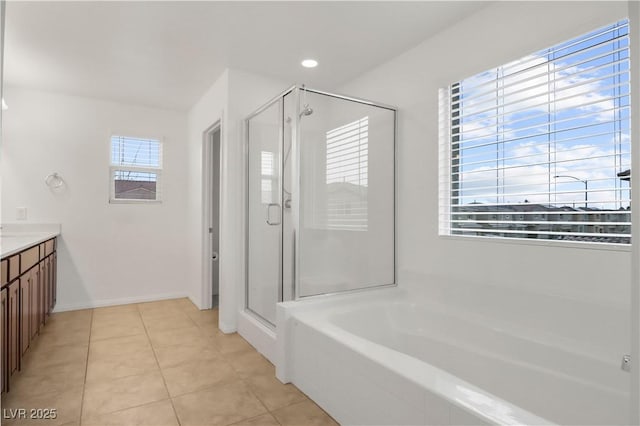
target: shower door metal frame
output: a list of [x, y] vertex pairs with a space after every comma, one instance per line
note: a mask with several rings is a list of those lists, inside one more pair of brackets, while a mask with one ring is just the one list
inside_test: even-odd
[[[397, 114], [397, 108], [390, 105], [369, 100], [325, 91], [303, 86], [294, 86], [295, 94], [295, 103], [296, 107], [294, 133], [292, 140], [292, 156], [295, 160], [292, 164], [293, 177], [292, 182], [292, 218], [294, 243], [293, 258], [294, 277], [293, 284], [293, 300], [297, 301], [317, 297], [356, 293], [370, 290], [397, 286], [397, 189]], [[323, 293], [305, 296], [300, 296], [300, 261], [298, 253], [300, 246], [300, 231], [299, 203], [300, 197], [299, 190], [301, 182], [299, 138], [300, 128], [300, 91], [317, 94], [385, 109], [392, 111], [394, 115], [393, 148], [393, 198], [394, 202], [393, 215], [393, 283], [369, 286], [356, 289]]]
[[250, 120], [266, 110], [275, 104], [279, 105], [278, 112], [279, 120], [278, 124], [279, 130], [280, 161], [278, 161], [278, 186], [277, 191], [279, 199], [280, 215], [280, 232], [278, 248], [280, 261], [278, 267], [278, 293], [277, 302], [283, 301], [283, 222], [284, 215], [283, 208], [283, 184], [284, 162], [284, 136], [283, 132], [284, 124], [284, 97], [288, 94], [295, 90], [296, 86], [294, 85], [273, 98], [246, 117], [244, 121], [246, 168], [246, 194], [245, 201], [246, 205], [245, 214], [245, 302], [245, 309], [253, 315], [261, 322], [270, 328], [275, 328], [275, 324], [270, 321], [257, 312], [250, 308], [249, 303], [249, 211], [250, 192], [249, 190], [250, 166], [249, 146], [250, 138]]
[[[246, 166], [245, 229], [245, 309], [255, 316], [259, 321], [271, 328], [276, 326], [249, 307], [249, 189], [249, 130], [250, 120], [276, 103], [280, 103], [280, 111], [279, 134], [281, 150], [281, 156], [278, 169], [279, 177], [278, 191], [280, 199], [281, 219], [284, 219], [283, 204], [284, 196], [283, 192], [284, 172], [284, 97], [293, 93], [295, 106], [294, 121], [292, 128], [290, 161], [292, 174], [291, 185], [291, 215], [293, 242], [292, 256], [293, 276], [292, 300], [296, 301], [315, 297], [362, 292], [367, 290], [397, 286], [397, 210], [398, 206], [397, 189], [397, 153], [398, 115], [397, 108], [393, 106], [368, 100], [306, 87], [305, 85], [293, 85], [268, 101], [246, 117], [244, 122]], [[394, 202], [393, 217], [393, 283], [384, 284], [336, 292], [331, 292], [305, 296], [300, 296], [300, 258], [298, 251], [300, 244], [300, 231], [299, 192], [301, 175], [300, 170], [300, 143], [299, 139], [300, 129], [300, 99], [302, 90], [308, 92], [389, 110], [394, 113], [393, 150], [393, 198]], [[284, 269], [283, 247], [284, 229], [281, 229], [279, 249], [280, 253], [278, 296], [278, 302], [283, 302]]]

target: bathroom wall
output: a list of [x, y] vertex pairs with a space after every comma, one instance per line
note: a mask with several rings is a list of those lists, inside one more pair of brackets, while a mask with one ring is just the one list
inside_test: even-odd
[[225, 332], [236, 331], [238, 310], [244, 309], [244, 286], [245, 282], [244, 259], [244, 226], [245, 178], [244, 135], [243, 128], [244, 118], [254, 110], [287, 88], [291, 83], [271, 79], [240, 70], [229, 69], [218, 79], [189, 112], [189, 219], [190, 269], [195, 275], [191, 277], [193, 300], [201, 307], [208, 306], [209, 301], [205, 300], [203, 285], [205, 278], [206, 261], [203, 257], [204, 249], [204, 225], [202, 211], [202, 133], [213, 123], [222, 117], [221, 152], [222, 166], [221, 175], [221, 224], [219, 260], [220, 264], [220, 328]]
[[[187, 115], [181, 112], [134, 106], [100, 100], [11, 87], [5, 87], [5, 96], [10, 109], [4, 112], [2, 158], [2, 219], [4, 223], [16, 221], [16, 207], [28, 207], [28, 223], [61, 223], [62, 234], [59, 240], [59, 263], [58, 310], [63, 310], [189, 295], [185, 271], [188, 260], [185, 233], [187, 218], [187, 156], [185, 140], [187, 135]], [[163, 202], [156, 204], [109, 204], [110, 138], [112, 134], [163, 138]], [[55, 193], [44, 184], [44, 177], [58, 171], [67, 185]]]
[[497, 2], [342, 87], [341, 92], [399, 106], [398, 165], [399, 216], [397, 221], [399, 286], [426, 292], [428, 297], [471, 315], [494, 318], [505, 323], [522, 325], [535, 333], [553, 333], [573, 345], [600, 354], [618, 371], [621, 356], [629, 350], [630, 251], [601, 249], [577, 245], [543, 245], [494, 240], [441, 237], [438, 233], [438, 89], [458, 80], [616, 21], [627, 16], [627, 3], [621, 2]]

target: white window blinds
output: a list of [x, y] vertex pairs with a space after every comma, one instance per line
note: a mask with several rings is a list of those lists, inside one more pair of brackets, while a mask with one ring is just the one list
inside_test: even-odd
[[327, 225], [328, 229], [366, 230], [368, 225], [368, 203], [367, 199], [368, 183], [368, 132], [369, 120], [367, 116], [363, 118], [339, 127], [326, 133], [326, 144], [327, 150], [326, 159], [327, 207]]
[[453, 84], [441, 95], [440, 234], [629, 244], [631, 231], [630, 214], [630, 106], [628, 21], [624, 20]]
[[261, 151], [261, 200], [263, 204], [275, 203], [277, 194], [277, 177], [275, 173], [275, 162], [274, 153], [270, 151]]
[[157, 140], [120, 136], [111, 136], [111, 158], [110, 177], [111, 193], [110, 202], [127, 201], [161, 201], [162, 147], [161, 142]]

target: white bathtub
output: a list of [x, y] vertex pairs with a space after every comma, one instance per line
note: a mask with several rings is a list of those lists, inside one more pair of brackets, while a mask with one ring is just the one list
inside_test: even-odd
[[492, 324], [490, 318], [475, 318], [420, 300], [410, 299], [407, 293], [395, 288], [301, 302], [286, 302], [278, 307], [277, 375], [282, 381], [294, 383], [342, 424], [582, 424], [625, 424], [628, 419], [628, 373], [622, 372], [616, 364], [569, 348], [562, 339], [554, 339], [553, 334], [539, 335], [509, 324]]

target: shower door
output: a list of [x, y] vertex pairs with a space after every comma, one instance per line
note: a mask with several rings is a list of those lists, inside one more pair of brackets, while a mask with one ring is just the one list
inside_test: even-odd
[[277, 302], [324, 294], [358, 290], [395, 284], [395, 128], [396, 110], [392, 107], [309, 89], [304, 87], [293, 87], [259, 109], [246, 119], [248, 166], [246, 266], [246, 308], [269, 325], [275, 326]]
[[300, 114], [297, 141], [298, 188], [293, 197], [297, 199], [296, 244], [296, 298], [395, 285], [395, 128], [396, 110], [392, 107], [310, 89], [301, 89], [299, 106]]
[[282, 182], [283, 142], [282, 134], [283, 124], [283, 99], [278, 98], [247, 119], [248, 161], [247, 228], [248, 232], [247, 245], [247, 280], [246, 305], [249, 310], [271, 325], [275, 324], [276, 316], [276, 303], [282, 299], [282, 239], [283, 235]]
[[291, 88], [264, 106], [247, 118], [246, 123], [248, 157], [247, 232], [246, 308], [273, 327], [276, 321], [276, 303], [293, 298], [293, 245], [291, 169], [292, 165], [292, 141], [295, 125], [295, 102], [294, 89]]

